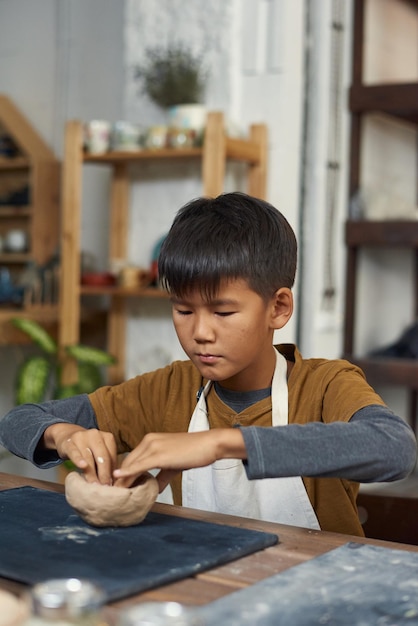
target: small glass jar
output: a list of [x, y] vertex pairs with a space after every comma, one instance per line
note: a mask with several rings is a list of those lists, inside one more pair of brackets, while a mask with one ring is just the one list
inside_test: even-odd
[[197, 608], [186, 606], [176, 602], [146, 602], [144, 603], [135, 605], [122, 611], [117, 622], [117, 626], [204, 626], [204, 621], [200, 616]]
[[56, 626], [97, 626], [101, 621], [101, 610], [105, 602], [105, 594], [98, 586], [88, 581], [74, 578], [66, 579], [52, 579], [36, 584], [31, 590], [29, 596], [29, 607], [32, 615], [26, 623], [27, 626], [46, 626], [52, 624]]

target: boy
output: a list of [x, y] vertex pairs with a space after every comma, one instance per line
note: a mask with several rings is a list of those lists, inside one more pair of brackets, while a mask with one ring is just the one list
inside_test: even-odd
[[[113, 387], [104, 387], [91, 394], [37, 405], [17, 406], [0, 423], [0, 443], [17, 455], [27, 458], [40, 467], [49, 467], [65, 459], [71, 459], [88, 480], [128, 487], [144, 472], [156, 468], [161, 491], [170, 482], [175, 504], [355, 535], [363, 535], [355, 507], [359, 482], [391, 481], [405, 477], [413, 470], [416, 459], [416, 436], [403, 420], [393, 414], [368, 384], [359, 368], [343, 360], [303, 359], [294, 345], [273, 346], [273, 333], [286, 325], [293, 312], [292, 288], [296, 269], [297, 247], [294, 232], [282, 214], [269, 204], [241, 193], [227, 193], [213, 199], [198, 198], [179, 210], [159, 255], [159, 278], [171, 296], [175, 331], [188, 358]], [[117, 469], [117, 453], [129, 452]]]

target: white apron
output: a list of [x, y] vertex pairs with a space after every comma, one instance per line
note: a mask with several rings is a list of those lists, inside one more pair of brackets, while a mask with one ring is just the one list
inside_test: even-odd
[[[320, 530], [318, 521], [309, 499], [301, 477], [269, 478], [248, 481], [242, 461], [238, 459], [222, 459], [209, 466], [182, 471], [182, 500], [183, 506], [211, 511]], [[272, 426], [287, 425], [288, 419], [287, 361], [276, 349], [276, 366], [272, 384]], [[201, 395], [192, 416], [188, 431], [193, 432], [208, 430], [209, 424], [207, 415], [206, 396], [212, 384], [210, 380]]]

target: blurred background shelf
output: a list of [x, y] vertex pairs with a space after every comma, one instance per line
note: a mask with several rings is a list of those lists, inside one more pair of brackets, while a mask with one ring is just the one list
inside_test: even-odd
[[[0, 253], [0, 270], [8, 272], [13, 285], [18, 285], [22, 275], [30, 264], [42, 267], [57, 253], [59, 241], [60, 211], [59, 201], [60, 183], [60, 165], [53, 152], [8, 96], [0, 94], [0, 135], [4, 152], [0, 157], [0, 239], [2, 246]], [[59, 312], [57, 301], [40, 303], [35, 307], [23, 300], [17, 307], [13, 301], [0, 304], [1, 345], [25, 342], [9, 322], [12, 317], [20, 315], [31, 318], [45, 325], [53, 324], [57, 326]], [[20, 251], [7, 250], [7, 234], [14, 230], [23, 233], [24, 246]], [[9, 146], [9, 153], [5, 147]]]
[[345, 355], [345, 357], [353, 362], [363, 370], [367, 378], [371, 384], [377, 383], [406, 386], [413, 390], [418, 391], [418, 360], [410, 359], [397, 359], [380, 357], [378, 358], [361, 358], [350, 355]]
[[[373, 221], [348, 219], [345, 226], [345, 240], [347, 252], [343, 354], [349, 360], [360, 365], [372, 384], [398, 385], [407, 389], [409, 405], [407, 419], [416, 432], [418, 404], [418, 362], [401, 359], [372, 359], [357, 356], [356, 337], [359, 266], [359, 255], [364, 248], [388, 248], [387, 253], [396, 248], [410, 249], [413, 259], [413, 278], [412, 282], [413, 316], [411, 323], [418, 319], [418, 221], [393, 219], [381, 221]], [[418, 125], [418, 83], [394, 83], [366, 85], [364, 81], [365, 41], [367, 6], [367, 0], [355, 0], [353, 22], [352, 81], [349, 93], [349, 106], [351, 122], [350, 141], [349, 196], [353, 200], [362, 191], [361, 164], [363, 149], [365, 122], [368, 115], [377, 113], [384, 114], [414, 125]], [[410, 3], [418, 10], [418, 1]], [[396, 205], [392, 211], [396, 217]], [[414, 184], [418, 189], [418, 180]]]

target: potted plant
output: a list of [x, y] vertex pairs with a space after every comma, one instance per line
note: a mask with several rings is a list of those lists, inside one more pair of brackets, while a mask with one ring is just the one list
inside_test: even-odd
[[[74, 358], [77, 363], [78, 381], [70, 386], [63, 383], [61, 377], [62, 370], [59, 355], [59, 348], [52, 336], [37, 322], [27, 318], [17, 317], [11, 319], [11, 323], [30, 338], [36, 346], [41, 349], [41, 354], [27, 357], [19, 366], [15, 381], [15, 404], [32, 403], [39, 403], [49, 399], [61, 399], [84, 393], [91, 393], [104, 383], [103, 376], [103, 367], [108, 366], [115, 363], [115, 358], [106, 352], [96, 348], [78, 344], [64, 348], [65, 353]], [[63, 463], [64, 472], [72, 471], [76, 467], [68, 460]], [[9, 453], [7, 452], [0, 454], [0, 461], [7, 457]]]
[[196, 55], [187, 47], [180, 43], [170, 45], [166, 48], [159, 46], [145, 49], [145, 63], [136, 67], [135, 77], [142, 82], [142, 91], [147, 94], [152, 101], [168, 113], [168, 126], [182, 128], [190, 128], [198, 132], [202, 131], [205, 125], [206, 109], [203, 104], [207, 75], [202, 59], [202, 55]]
[[75, 384], [67, 385], [62, 382], [61, 374], [62, 370], [58, 345], [49, 333], [39, 324], [33, 320], [20, 317], [12, 318], [11, 323], [30, 338], [41, 350], [41, 354], [28, 356], [18, 367], [15, 385], [15, 401], [17, 405], [25, 403], [37, 403], [50, 399], [60, 399], [83, 393], [90, 393], [103, 384], [103, 367], [108, 366], [115, 363], [115, 358], [106, 352], [96, 348], [79, 344], [64, 347], [65, 353], [75, 359], [77, 363], [78, 380]]

